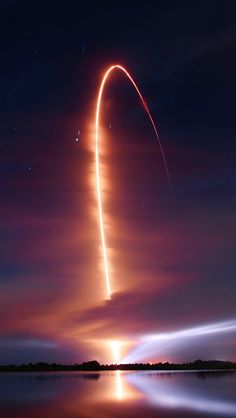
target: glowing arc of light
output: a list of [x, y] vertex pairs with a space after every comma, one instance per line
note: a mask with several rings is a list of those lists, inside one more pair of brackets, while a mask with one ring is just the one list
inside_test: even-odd
[[99, 90], [97, 101], [96, 111], [95, 126], [95, 149], [96, 171], [96, 183], [97, 197], [99, 216], [100, 234], [101, 238], [104, 267], [107, 296], [107, 299], [111, 299], [111, 293], [112, 295], [110, 280], [107, 252], [103, 218], [103, 214], [101, 194], [100, 176], [99, 163], [99, 122], [100, 112], [102, 97], [106, 81], [113, 70], [117, 69], [122, 71], [128, 78], [135, 89], [148, 116], [155, 133], [157, 139], [160, 147], [161, 153], [169, 183], [170, 189], [172, 192], [172, 185], [168, 168], [163, 148], [158, 134], [157, 129], [147, 104], [144, 99], [138, 87], [133, 79], [127, 70], [119, 64], [110, 66], [103, 77]]

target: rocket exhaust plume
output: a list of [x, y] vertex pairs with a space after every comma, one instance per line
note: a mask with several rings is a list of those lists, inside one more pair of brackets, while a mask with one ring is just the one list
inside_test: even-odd
[[105, 73], [103, 77], [101, 82], [97, 99], [96, 111], [95, 124], [95, 150], [96, 172], [96, 186], [99, 217], [100, 232], [103, 258], [105, 277], [107, 299], [111, 299], [112, 292], [110, 279], [109, 268], [105, 235], [103, 217], [103, 213], [101, 193], [100, 177], [99, 158], [99, 132], [100, 112], [102, 100], [103, 93], [105, 86], [107, 80], [113, 70], [119, 70], [123, 72], [130, 81], [137, 93], [146, 112], [148, 116], [155, 133], [156, 138], [159, 144], [162, 157], [168, 179], [170, 190], [173, 196], [172, 189], [172, 185], [170, 175], [167, 164], [163, 148], [158, 134], [157, 129], [147, 104], [144, 99], [140, 91], [135, 82], [129, 73], [125, 68], [120, 65], [112, 65]]

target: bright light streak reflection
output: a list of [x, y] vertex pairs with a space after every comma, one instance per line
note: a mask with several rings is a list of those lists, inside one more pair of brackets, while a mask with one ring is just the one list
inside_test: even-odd
[[119, 400], [123, 400], [124, 396], [124, 391], [122, 379], [120, 370], [116, 370], [115, 372], [116, 390], [116, 398]]
[[196, 380], [192, 388], [193, 381], [191, 380], [187, 386], [182, 384], [180, 379], [178, 377], [178, 373], [174, 373], [178, 378], [164, 380], [161, 376], [162, 372], [158, 375], [153, 373], [147, 374], [138, 374], [133, 374], [127, 375], [127, 380], [137, 389], [143, 394], [144, 394], [149, 401], [159, 406], [171, 409], [179, 409], [177, 408], [185, 409], [207, 413], [212, 413], [227, 416], [235, 416], [236, 412], [236, 403], [231, 401], [220, 400], [216, 393], [215, 398], [208, 397], [207, 392], [200, 394], [198, 386], [198, 381]]
[[230, 320], [226, 321], [182, 330], [178, 331], [149, 335], [141, 337], [139, 346], [137, 347], [122, 360], [123, 363], [128, 363], [142, 360], [147, 358], [156, 354], [158, 349], [158, 354], [165, 347], [165, 343], [170, 342], [174, 348], [174, 346], [179, 344], [184, 341], [186, 344], [186, 339], [195, 339], [193, 338], [208, 336], [221, 333], [225, 333], [232, 332], [236, 330], [236, 320]]
[[112, 294], [110, 277], [108, 261], [107, 253], [107, 249], [105, 236], [103, 214], [102, 202], [101, 193], [100, 174], [99, 163], [99, 125], [100, 113], [102, 98], [103, 93], [106, 81], [113, 70], [117, 69], [122, 71], [128, 78], [132, 84], [136, 91], [146, 112], [148, 116], [155, 133], [158, 142], [160, 147], [162, 157], [167, 175], [171, 192], [173, 196], [171, 179], [166, 160], [163, 148], [158, 134], [157, 129], [147, 104], [144, 99], [139, 89], [131, 76], [125, 68], [120, 65], [112, 65], [105, 73], [101, 82], [98, 95], [97, 101], [95, 123], [95, 149], [96, 171], [96, 184], [99, 218], [100, 232], [102, 248], [103, 259], [105, 276], [107, 299], [111, 299], [111, 294]]

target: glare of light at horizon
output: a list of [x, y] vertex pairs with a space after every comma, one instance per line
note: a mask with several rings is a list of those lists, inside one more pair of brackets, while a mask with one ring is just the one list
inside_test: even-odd
[[118, 341], [112, 341], [111, 344], [113, 355], [113, 360], [117, 365], [120, 361], [120, 351], [121, 343]]
[[152, 356], [156, 355], [158, 348], [158, 352], [164, 348], [164, 344], [170, 341], [173, 347], [174, 347], [187, 339], [194, 339], [198, 337], [202, 337], [222, 333], [226, 333], [236, 331], [236, 320], [227, 320], [229, 321], [220, 322], [182, 330], [170, 332], [153, 334], [151, 335], [142, 336], [139, 341], [139, 345], [123, 359], [122, 358], [122, 363], [128, 363], [137, 361], [148, 358], [148, 356]]

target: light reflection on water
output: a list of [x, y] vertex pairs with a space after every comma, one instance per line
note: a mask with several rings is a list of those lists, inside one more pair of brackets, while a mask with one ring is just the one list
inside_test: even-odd
[[15, 416], [19, 418], [38, 417], [51, 418], [74, 418], [78, 417], [89, 418], [126, 416], [124, 417], [174, 417], [196, 417], [215, 416], [219, 417], [236, 416], [236, 372], [160, 372], [140, 371], [134, 372], [113, 371], [97, 373], [68, 372], [56, 373], [0, 373], [0, 415], [9, 418]]
[[[236, 399], [226, 400], [224, 399], [225, 393], [219, 392], [211, 393], [212, 390], [207, 391], [207, 384], [212, 384], [207, 377], [209, 378], [209, 374], [203, 373], [194, 375], [193, 373], [188, 375], [185, 373], [184, 379], [179, 379], [180, 375], [173, 375], [173, 373], [168, 375], [163, 374], [164, 377], [171, 377], [171, 379], [157, 379], [155, 374], [145, 374], [141, 376], [129, 375], [128, 379], [140, 392], [144, 394], [149, 401], [157, 406], [172, 409], [180, 409], [196, 411], [204, 413], [211, 413], [226, 416], [236, 416]], [[192, 376], [196, 377], [196, 375], [206, 380], [202, 381], [198, 381], [192, 380]], [[210, 374], [210, 376], [216, 378], [216, 374]], [[221, 376], [218, 371], [218, 379]]]
[[126, 378], [122, 378], [121, 372], [118, 370], [115, 375], [116, 387], [116, 396], [118, 400], [123, 400], [124, 398], [125, 392], [123, 384], [123, 380]]

